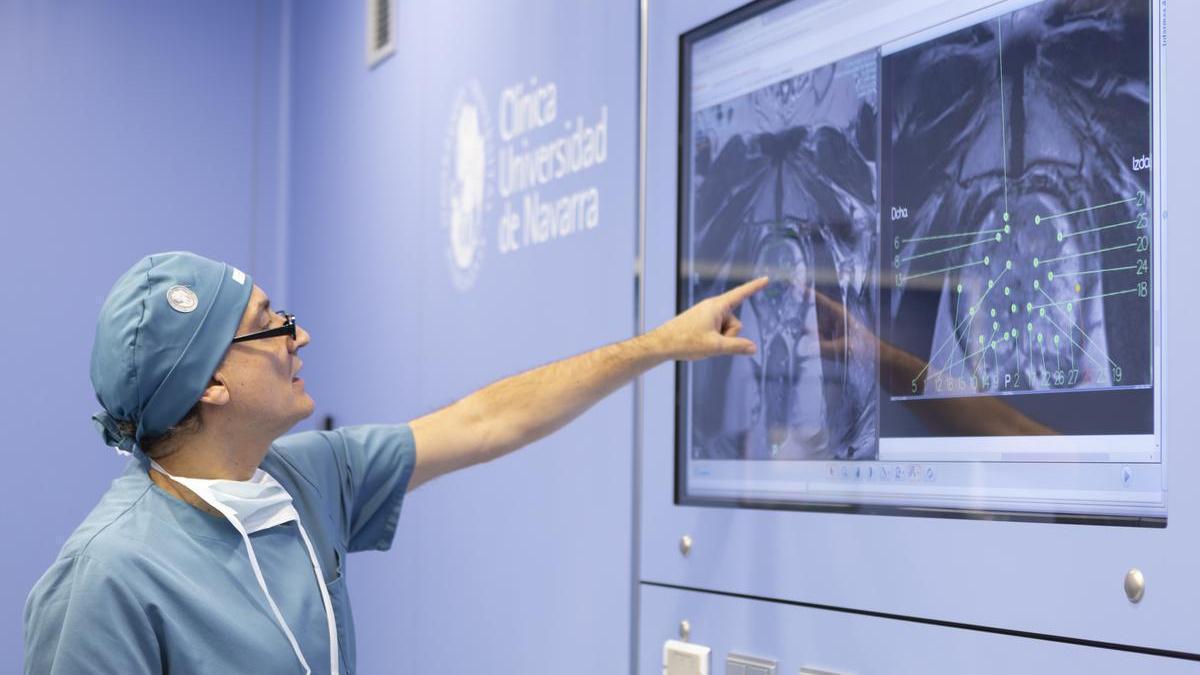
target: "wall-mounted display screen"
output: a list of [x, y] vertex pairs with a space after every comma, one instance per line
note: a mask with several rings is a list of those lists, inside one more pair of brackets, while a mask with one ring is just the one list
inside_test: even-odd
[[798, 2], [753, 4], [686, 34], [681, 40], [679, 310], [762, 274], [771, 284], [739, 309], [745, 335], [758, 344], [757, 355], [680, 364], [677, 374], [677, 498], [681, 503], [1164, 526], [1166, 511], [1156, 395], [1154, 113], [1154, 57], [1149, 0], [1007, 2], [909, 36], [880, 35], [871, 49], [839, 53], [863, 38], [853, 27], [822, 24], [819, 6]]

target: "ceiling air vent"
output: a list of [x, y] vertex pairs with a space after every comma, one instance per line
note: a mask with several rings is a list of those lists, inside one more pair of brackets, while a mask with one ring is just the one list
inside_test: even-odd
[[395, 52], [394, 17], [394, 0], [366, 0], [367, 16], [367, 67], [372, 68]]

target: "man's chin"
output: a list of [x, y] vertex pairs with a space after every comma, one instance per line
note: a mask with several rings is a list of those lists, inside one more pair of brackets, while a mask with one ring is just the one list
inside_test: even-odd
[[297, 420], [297, 422], [312, 416], [315, 410], [315, 401], [306, 391], [304, 394], [304, 400], [301, 407], [300, 416]]

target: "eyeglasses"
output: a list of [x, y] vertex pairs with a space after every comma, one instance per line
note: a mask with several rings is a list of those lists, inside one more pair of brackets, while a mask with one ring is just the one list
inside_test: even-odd
[[284, 323], [282, 326], [236, 337], [231, 342], [235, 343], [263, 339], [286, 335], [295, 341], [296, 337], [296, 321], [294, 315], [282, 310], [275, 312], [284, 318]]

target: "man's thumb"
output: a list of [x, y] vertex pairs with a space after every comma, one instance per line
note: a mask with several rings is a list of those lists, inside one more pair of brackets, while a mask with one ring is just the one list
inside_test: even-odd
[[753, 341], [746, 338], [739, 338], [723, 337], [720, 342], [720, 347], [723, 354], [734, 354], [751, 355], [755, 354], [757, 350], [756, 345]]

